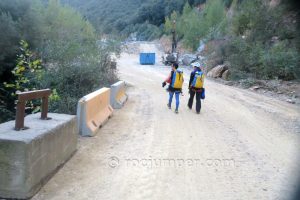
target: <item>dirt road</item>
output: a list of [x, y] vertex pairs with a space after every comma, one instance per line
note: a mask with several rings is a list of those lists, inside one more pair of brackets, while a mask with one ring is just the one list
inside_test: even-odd
[[[92, 199], [99, 200], [118, 200], [122, 199], [135, 200], [141, 199], [204, 200], [248, 200], [258, 199], [267, 200], [288, 199], [299, 175], [299, 139], [300, 134], [299, 107], [248, 91], [223, 85], [207, 80], [205, 85], [207, 92], [200, 115], [196, 115], [194, 110], [188, 110], [186, 105], [188, 99], [187, 86], [189, 70], [185, 69], [185, 88], [182, 98], [178, 115], [167, 108], [167, 92], [161, 88], [161, 83], [171, 68], [158, 64], [154, 66], [141, 66], [138, 62], [138, 55], [123, 53], [118, 63], [120, 77], [129, 84], [128, 90], [129, 100], [124, 108], [115, 112], [113, 117], [99, 132], [95, 138], [80, 138], [78, 151], [66, 165], [53, 177], [33, 199], [38, 200], [60, 200], [64, 199], [81, 200]], [[154, 44], [148, 43], [139, 45], [140, 51], [149, 51], [158, 53], [158, 60], [160, 52]]]

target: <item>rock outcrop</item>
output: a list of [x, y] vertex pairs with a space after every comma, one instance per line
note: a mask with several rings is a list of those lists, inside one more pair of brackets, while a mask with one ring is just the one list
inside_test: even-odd
[[222, 78], [223, 73], [226, 71], [227, 71], [225, 75], [223, 76], [226, 76], [228, 78], [229, 73], [228, 68], [228, 66], [224, 65], [219, 65], [215, 67], [207, 73], [208, 78], [209, 77], [216, 78]]

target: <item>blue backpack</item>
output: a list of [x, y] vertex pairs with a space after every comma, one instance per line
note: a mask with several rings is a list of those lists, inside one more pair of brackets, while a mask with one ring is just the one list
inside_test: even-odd
[[183, 71], [181, 69], [177, 69], [177, 70], [173, 72], [173, 77], [171, 81], [171, 86], [176, 89], [181, 89], [184, 81], [183, 76]]
[[193, 82], [192, 80], [192, 85], [193, 87], [198, 89], [203, 88], [204, 82], [204, 76], [203, 72], [199, 71], [196, 71], [194, 77]]

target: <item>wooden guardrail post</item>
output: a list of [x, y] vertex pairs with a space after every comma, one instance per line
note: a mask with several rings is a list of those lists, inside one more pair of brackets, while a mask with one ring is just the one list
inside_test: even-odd
[[17, 93], [18, 97], [16, 112], [15, 129], [15, 130], [19, 131], [20, 130], [27, 129], [24, 125], [25, 109], [26, 101], [28, 101], [36, 99], [42, 99], [41, 112], [41, 118], [42, 120], [46, 120], [51, 119], [47, 117], [48, 111], [48, 99], [51, 93], [51, 91], [50, 89], [46, 89], [44, 90], [39, 90], [27, 92], [23, 92]]

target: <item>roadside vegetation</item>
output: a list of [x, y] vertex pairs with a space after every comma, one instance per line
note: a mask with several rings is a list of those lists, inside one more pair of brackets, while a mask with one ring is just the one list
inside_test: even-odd
[[272, 5], [270, 1], [258, 0], [244, 0], [240, 1], [236, 0], [231, 1], [211, 0], [204, 4], [197, 7], [192, 7], [187, 3], [184, 7], [182, 14], [174, 11], [170, 16], [166, 17], [164, 29], [165, 33], [169, 34], [172, 27], [172, 21], [176, 20], [177, 24], [176, 28], [180, 39], [186, 47], [196, 50], [199, 46], [199, 40], [207, 44], [206, 55], [208, 58], [208, 70], [216, 66], [216, 65], [226, 63], [229, 67], [231, 72], [230, 79], [237, 80], [249, 77], [257, 79], [276, 79], [289, 80], [300, 79], [300, 69], [299, 44], [300, 38], [297, 19], [299, 15], [299, 10], [289, 1], [282, 1], [277, 5]]
[[[48, 88], [52, 89], [52, 95], [50, 99], [50, 111], [53, 112], [75, 114], [78, 99], [97, 88], [111, 83], [117, 79], [115, 71], [111, 66], [110, 52], [118, 52], [118, 45], [108, 40], [98, 42], [100, 38], [92, 25], [78, 12], [68, 6], [63, 6], [58, 0], [51, 0], [48, 2], [37, 0], [0, 0], [0, 47], [1, 51], [0, 60], [0, 123], [13, 118], [15, 114], [15, 108], [16, 92], [37, 89], [43, 89]], [[35, 112], [39, 111], [39, 102], [29, 102], [27, 112]]]

